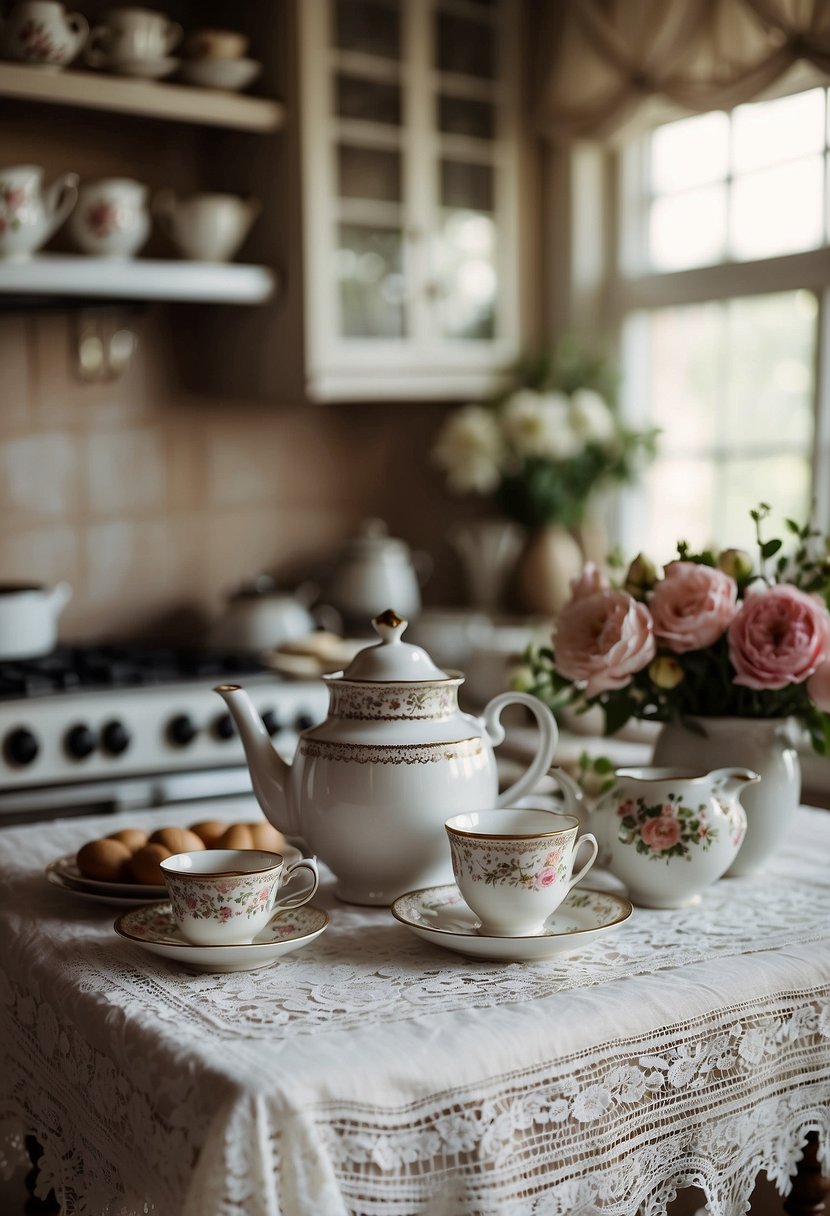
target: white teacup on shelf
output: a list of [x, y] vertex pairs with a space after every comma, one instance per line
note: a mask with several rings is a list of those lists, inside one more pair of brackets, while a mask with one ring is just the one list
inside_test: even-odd
[[76, 202], [78, 176], [74, 173], [64, 173], [47, 187], [43, 185], [44, 169], [34, 165], [19, 165], [0, 169], [0, 258], [10, 260], [24, 260], [40, 249], [68, 216]]
[[112, 258], [125, 258], [133, 256], [147, 240], [150, 230], [150, 220], [147, 204], [148, 191], [144, 184], [127, 178], [109, 178], [85, 184], [81, 187], [78, 204], [69, 224], [70, 235], [77, 247], [87, 254]]
[[[164, 880], [169, 892], [173, 916], [183, 937], [195, 945], [229, 945], [250, 943], [279, 911], [297, 908], [308, 902], [316, 892], [319, 880], [316, 859], [306, 857], [287, 865], [280, 854], [254, 849], [223, 849], [176, 854], [164, 860], [161, 865]], [[312, 880], [299, 894], [283, 899], [278, 898], [280, 889], [291, 876], [301, 869], [309, 870]]]
[[0, 52], [3, 56], [41, 68], [56, 70], [66, 66], [79, 53], [87, 38], [89, 29], [86, 18], [79, 13], [67, 14], [63, 5], [55, 0], [20, 0], [5, 19], [0, 30]]
[[153, 213], [179, 252], [187, 259], [209, 262], [224, 262], [230, 260], [241, 245], [260, 210], [260, 203], [256, 200], [224, 194], [203, 193], [180, 199], [172, 191], [163, 190], [153, 200]]
[[[598, 851], [597, 840], [588, 832], [577, 838], [579, 824], [576, 818], [547, 810], [525, 807], [507, 807], [458, 814], [447, 820], [445, 826], [449, 838], [454, 878], [464, 900], [481, 921], [479, 932], [487, 936], [511, 937], [532, 936], [543, 933], [546, 921], [593, 865]], [[587, 843], [591, 856], [576, 873], [572, 873], [576, 852]]]
[[85, 51], [85, 57], [89, 66], [134, 74], [133, 65], [163, 61], [170, 62], [167, 58], [182, 38], [182, 28], [162, 13], [138, 7], [121, 7], [111, 9], [106, 13], [103, 23], [92, 27]]

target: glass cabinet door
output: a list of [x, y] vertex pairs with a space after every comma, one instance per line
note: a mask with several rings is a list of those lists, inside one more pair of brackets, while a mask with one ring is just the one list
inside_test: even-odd
[[504, 366], [516, 356], [516, 219], [513, 195], [516, 175], [515, 68], [510, 57], [517, 8], [508, 0], [301, 0], [301, 20], [313, 25], [318, 43], [307, 43], [303, 64], [314, 63], [304, 97], [309, 117], [304, 133], [315, 172], [306, 176], [306, 258], [312, 262], [312, 286], [319, 296], [306, 307], [314, 365], [338, 365], [354, 382], [361, 364], [374, 384], [384, 369], [397, 369], [404, 387], [432, 375], [435, 386], [432, 395], [452, 393], [443, 370]]

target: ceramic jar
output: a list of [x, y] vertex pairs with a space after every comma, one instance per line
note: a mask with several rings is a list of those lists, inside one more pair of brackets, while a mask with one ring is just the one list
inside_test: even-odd
[[94, 27], [90, 33], [85, 57], [90, 66], [110, 68], [119, 71], [126, 70], [131, 65], [164, 60], [182, 39], [182, 27], [171, 21], [162, 13], [138, 7], [110, 8], [103, 23]]
[[147, 207], [147, 187], [136, 181], [124, 178], [109, 178], [83, 185], [80, 191], [78, 203], [69, 225], [69, 232], [76, 246], [87, 254], [111, 258], [125, 258], [133, 256], [146, 243], [150, 230], [150, 219]]
[[748, 822], [746, 837], [738, 854], [728, 872], [732, 876], [750, 875], [760, 871], [789, 831], [800, 801], [801, 787], [800, 763], [794, 744], [794, 723], [788, 719], [760, 719], [725, 717], [707, 717], [693, 720], [696, 730], [691, 730], [676, 722], [664, 725], [654, 748], [654, 764], [713, 765], [740, 764], [757, 771], [761, 779], [758, 785], [748, 790], [742, 799]]
[[48, 186], [43, 185], [44, 169], [34, 165], [21, 165], [0, 169], [0, 258], [12, 260], [25, 260], [41, 248], [68, 216], [75, 204], [77, 196], [77, 174], [65, 173]]
[[405, 542], [390, 535], [384, 521], [371, 519], [364, 522], [358, 534], [345, 543], [336, 557], [327, 588], [327, 599], [350, 624], [365, 626], [366, 622], [393, 605], [398, 614], [409, 619], [417, 618], [421, 608], [420, 580], [428, 575], [431, 564], [425, 554], [414, 555]]
[[5, 57], [45, 69], [58, 70], [73, 60], [85, 43], [89, 28], [86, 19], [79, 13], [67, 14], [62, 4], [51, 0], [24, 0], [14, 6], [0, 28], [0, 49]]

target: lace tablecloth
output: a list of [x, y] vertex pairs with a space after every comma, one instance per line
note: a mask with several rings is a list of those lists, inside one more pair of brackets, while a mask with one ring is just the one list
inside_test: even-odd
[[[628, 922], [574, 954], [539, 963], [488, 963], [451, 954], [416, 938], [385, 911], [338, 905], [328, 879], [316, 900], [329, 908], [333, 921], [320, 939], [265, 970], [227, 975], [188, 974], [113, 935], [114, 910], [78, 900], [45, 883], [44, 863], [124, 820], [93, 818], [0, 831], [0, 1118], [9, 1160], [26, 1132], [43, 1143], [41, 1189], [55, 1188], [67, 1216], [347, 1216], [507, 1216], [662, 1213], [679, 1186], [701, 1185], [715, 1216], [743, 1214], [756, 1175], [763, 1167], [784, 1192], [809, 1131], [818, 1131], [820, 1157], [830, 1171], [830, 813], [801, 809], [793, 836], [764, 877], [721, 881], [696, 908], [670, 912], [637, 909]], [[197, 816], [188, 808], [143, 815], [149, 824], [187, 822]], [[251, 818], [251, 804], [237, 804], [236, 816]]]

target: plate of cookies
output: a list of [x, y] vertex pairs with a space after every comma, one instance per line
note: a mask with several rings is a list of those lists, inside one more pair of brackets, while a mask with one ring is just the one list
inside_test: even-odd
[[253, 823], [232, 823], [220, 820], [204, 820], [187, 827], [161, 827], [149, 833], [138, 827], [121, 828], [107, 836], [88, 841], [75, 852], [56, 859], [46, 867], [47, 880], [59, 888], [86, 899], [124, 907], [168, 898], [160, 867], [160, 862], [176, 853], [215, 848], [257, 848], [280, 853], [288, 862], [300, 859], [301, 851], [289, 844], [283, 834], [263, 819]]

